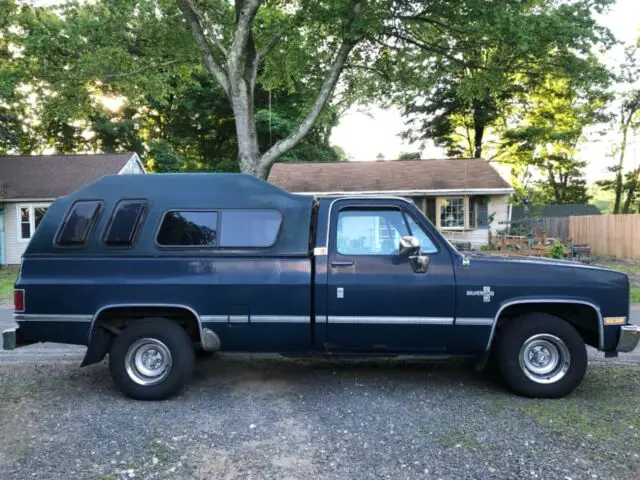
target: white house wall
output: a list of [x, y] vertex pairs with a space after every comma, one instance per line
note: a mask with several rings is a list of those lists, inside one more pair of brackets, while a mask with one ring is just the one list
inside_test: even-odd
[[491, 230], [493, 234], [505, 228], [506, 224], [509, 220], [509, 202], [508, 204], [509, 196], [507, 195], [503, 195], [499, 196], [489, 196], [488, 215], [495, 215], [490, 225]]
[[[28, 205], [28, 203], [6, 203], [4, 207], [5, 239], [5, 251], [6, 263], [10, 265], [21, 263], [21, 258], [28, 244], [28, 241], [23, 241], [18, 239], [18, 220], [17, 205]], [[42, 205], [42, 203], [38, 201], [38, 205]]]

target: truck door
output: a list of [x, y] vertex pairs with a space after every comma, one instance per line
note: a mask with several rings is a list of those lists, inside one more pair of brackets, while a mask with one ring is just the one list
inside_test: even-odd
[[[412, 204], [399, 200], [378, 200], [350, 199], [335, 201], [330, 210], [327, 294], [327, 346], [330, 350], [349, 351], [393, 351], [400, 352], [443, 351], [447, 349], [453, 326], [455, 295], [453, 265], [449, 251], [431, 231], [431, 226]], [[409, 257], [400, 254], [399, 247], [400, 239], [408, 234], [420, 240], [422, 253], [429, 258], [426, 271], [417, 271]]]

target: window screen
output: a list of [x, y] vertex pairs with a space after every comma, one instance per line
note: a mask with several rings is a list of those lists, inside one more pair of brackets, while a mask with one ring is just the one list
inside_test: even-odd
[[280, 212], [275, 210], [255, 210], [253, 211], [221, 211], [220, 241], [220, 246], [225, 247], [239, 247], [249, 248], [270, 247], [275, 243], [282, 221]]
[[123, 200], [116, 205], [114, 213], [108, 226], [104, 238], [104, 243], [109, 246], [128, 246], [132, 245], [137, 231], [146, 209], [147, 202], [142, 200]]
[[74, 204], [68, 216], [59, 235], [57, 243], [61, 246], [77, 246], [84, 245], [91, 229], [98, 217], [100, 212], [101, 203], [97, 201], [79, 201]]
[[169, 211], [164, 216], [160, 228], [157, 235], [157, 243], [162, 246], [199, 246], [208, 247], [215, 246], [217, 242], [217, 222], [218, 214], [214, 211]]

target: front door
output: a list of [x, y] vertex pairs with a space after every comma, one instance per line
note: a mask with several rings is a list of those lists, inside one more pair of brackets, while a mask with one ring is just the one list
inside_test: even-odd
[[[331, 210], [330, 226], [327, 307], [328, 316], [327, 347], [334, 351], [400, 352], [443, 351], [447, 348], [453, 324], [455, 295], [453, 267], [449, 251], [429, 232], [430, 227], [416, 209], [401, 201], [377, 200], [352, 200], [337, 201]], [[427, 272], [415, 272], [409, 259], [398, 254], [400, 237], [411, 235], [420, 240], [422, 252], [430, 257]]]

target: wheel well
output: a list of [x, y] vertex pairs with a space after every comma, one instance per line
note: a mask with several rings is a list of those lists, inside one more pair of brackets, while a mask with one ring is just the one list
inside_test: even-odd
[[586, 344], [599, 349], [600, 331], [600, 318], [598, 313], [593, 306], [587, 304], [575, 303], [521, 303], [508, 306], [501, 312], [497, 322], [495, 336], [499, 335], [500, 331], [512, 321], [517, 321], [516, 318], [524, 314], [539, 313], [546, 313], [561, 318], [574, 326]]
[[122, 330], [135, 321], [145, 318], [162, 317], [173, 321], [184, 328], [193, 342], [198, 345], [201, 341], [199, 321], [195, 313], [190, 308], [175, 306], [123, 306], [107, 308], [99, 312], [91, 328], [89, 343], [87, 351], [81, 366], [86, 366], [100, 362], [107, 354], [114, 338]]
[[195, 342], [200, 342], [200, 327], [198, 319], [193, 311], [187, 308], [181, 307], [150, 307], [130, 306], [128, 307], [117, 307], [107, 308], [101, 311], [95, 320], [93, 330], [100, 329], [104, 329], [113, 334], [117, 334], [128, 325], [138, 320], [145, 318], [159, 317], [166, 318], [175, 322], [182, 326], [186, 331], [190, 338]]

